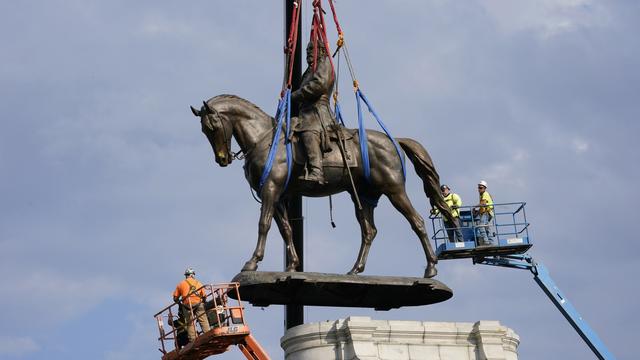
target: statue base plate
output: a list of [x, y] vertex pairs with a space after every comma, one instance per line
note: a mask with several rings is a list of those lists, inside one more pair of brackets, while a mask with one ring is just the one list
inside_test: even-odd
[[373, 308], [377, 310], [388, 310], [405, 306], [414, 306], [427, 305], [445, 301], [453, 296], [452, 290], [442, 283], [433, 279], [410, 277], [347, 275], [309, 272], [276, 272], [246, 271], [236, 275], [232, 281], [240, 283], [240, 293], [243, 301], [247, 301], [256, 306], [268, 306], [273, 304], [288, 305]]

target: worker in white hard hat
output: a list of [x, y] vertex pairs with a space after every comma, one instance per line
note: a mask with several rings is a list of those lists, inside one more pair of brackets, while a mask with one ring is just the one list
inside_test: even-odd
[[474, 215], [476, 222], [476, 236], [477, 244], [481, 246], [488, 246], [493, 245], [492, 236], [489, 230], [489, 224], [493, 217], [493, 201], [491, 195], [486, 191], [487, 187], [487, 181], [481, 180], [478, 184], [479, 201], [478, 205], [474, 209]]
[[210, 330], [210, 326], [206, 314], [204, 303], [206, 298], [206, 294], [202, 284], [195, 278], [195, 271], [189, 266], [184, 273], [185, 279], [178, 284], [173, 294], [173, 301], [179, 304], [181, 312], [182, 310], [187, 326], [187, 331], [189, 342], [193, 342], [196, 338], [195, 317], [200, 325], [202, 332], [205, 333]]
[[[444, 226], [445, 228], [450, 242], [460, 242], [464, 241], [462, 233], [460, 228], [459, 209], [462, 205], [462, 201], [459, 195], [451, 191], [448, 185], [444, 184], [439, 188], [446, 203], [451, 209], [451, 213], [455, 222], [453, 223], [443, 217]], [[439, 214], [439, 210], [433, 206], [431, 213], [433, 215]]]

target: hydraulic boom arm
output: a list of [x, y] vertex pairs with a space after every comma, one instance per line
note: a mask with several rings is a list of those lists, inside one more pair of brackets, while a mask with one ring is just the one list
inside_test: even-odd
[[611, 353], [595, 332], [580, 315], [576, 309], [564, 295], [551, 278], [545, 266], [541, 263], [534, 261], [532, 256], [526, 255], [509, 255], [474, 259], [474, 263], [497, 266], [530, 270], [534, 275], [534, 279], [539, 286], [591, 349], [600, 360], [616, 360], [615, 356]]
[[244, 341], [238, 344], [238, 347], [248, 360], [269, 360], [270, 358], [254, 337], [250, 333], [244, 340]]

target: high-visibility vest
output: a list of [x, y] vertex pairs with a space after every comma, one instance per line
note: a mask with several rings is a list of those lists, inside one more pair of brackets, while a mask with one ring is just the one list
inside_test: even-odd
[[453, 206], [460, 207], [462, 206], [462, 202], [460, 196], [457, 194], [450, 192], [444, 199], [447, 204], [451, 209], [452, 216], [456, 218], [459, 217], [459, 209], [457, 208], [454, 209]]
[[479, 195], [480, 198], [479, 205], [490, 205], [488, 206], [484, 206], [479, 208], [479, 212], [480, 214], [487, 213], [493, 216], [493, 202], [492, 198], [489, 193], [486, 191]]
[[[444, 199], [446, 203], [451, 209], [451, 213], [453, 217], [458, 218], [459, 216], [459, 209], [453, 209], [453, 206], [461, 207], [462, 206], [462, 202], [460, 196], [457, 194], [450, 192]], [[439, 214], [439, 210], [435, 208], [434, 208], [432, 212], [435, 215]]]
[[203, 285], [199, 281], [194, 278], [187, 278], [178, 284], [175, 291], [174, 290], [173, 297], [176, 298], [181, 297], [183, 304], [187, 305], [190, 304], [196, 304], [201, 302], [201, 298], [205, 297], [205, 293], [204, 289], [201, 289]]

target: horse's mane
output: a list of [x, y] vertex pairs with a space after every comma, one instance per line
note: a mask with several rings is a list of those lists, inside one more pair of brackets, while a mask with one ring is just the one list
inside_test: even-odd
[[257, 111], [267, 117], [271, 117], [271, 115], [267, 114], [260, 108], [258, 106], [247, 100], [238, 96], [229, 94], [222, 94], [214, 97], [208, 100], [207, 103], [211, 106], [221, 105], [224, 106], [228, 101], [238, 102], [250, 109]]

